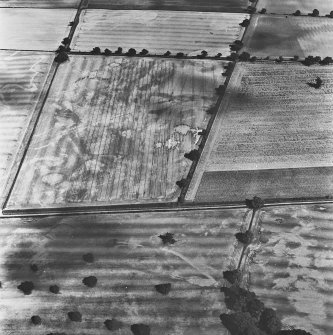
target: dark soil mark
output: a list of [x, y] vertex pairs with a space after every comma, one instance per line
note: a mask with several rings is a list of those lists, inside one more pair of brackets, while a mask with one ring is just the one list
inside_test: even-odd
[[177, 241], [173, 238], [174, 234], [167, 232], [166, 234], [160, 235], [159, 236], [160, 239], [162, 240], [163, 244], [167, 245], [168, 244], [173, 244]]
[[87, 276], [89, 277], [85, 277], [82, 281], [82, 283], [86, 286], [91, 288], [96, 286], [97, 282], [97, 278], [94, 276]]
[[76, 311], [74, 312], [68, 312], [68, 314], [67, 314], [69, 319], [74, 322], [81, 322], [82, 320], [82, 316], [80, 312]]
[[31, 271], [36, 272], [38, 271], [38, 266], [35, 264], [31, 264], [30, 267]]
[[131, 330], [134, 335], [150, 335], [150, 327], [148, 325], [142, 324], [135, 324], [131, 325]]
[[49, 291], [52, 293], [57, 294], [61, 291], [60, 290], [59, 286], [55, 285], [51, 285], [49, 288]]
[[83, 260], [88, 263], [93, 263], [94, 261], [94, 255], [91, 253], [86, 253], [88, 254], [84, 254], [82, 257]]
[[161, 284], [155, 285], [155, 287], [156, 291], [162, 294], [163, 295], [168, 295], [169, 291], [170, 293], [171, 287], [171, 283], [167, 283], [165, 284]]
[[34, 289], [34, 284], [30, 281], [27, 281], [23, 282], [19, 285], [16, 287], [20, 290], [26, 295], [30, 295], [31, 294], [33, 289]]
[[105, 326], [108, 330], [113, 331], [121, 329], [123, 326], [122, 322], [119, 321], [115, 319], [109, 320], [108, 318], [104, 323]]
[[32, 316], [31, 319], [32, 324], [36, 325], [40, 325], [42, 322], [41, 318], [39, 316], [35, 315], [36, 316]]

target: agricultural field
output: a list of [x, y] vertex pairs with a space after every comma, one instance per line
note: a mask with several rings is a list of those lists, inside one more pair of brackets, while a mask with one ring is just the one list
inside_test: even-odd
[[0, 199], [2, 199], [2, 194], [9, 171], [21, 142], [28, 125], [52, 62], [54, 56], [48, 53], [32, 52], [5, 51], [1, 50], [0, 54], [0, 145], [1, 149], [0, 154]]
[[332, 205], [322, 204], [322, 205], [274, 207], [263, 210], [261, 222], [257, 228], [259, 232], [257, 242], [250, 246], [251, 251], [247, 259], [246, 272], [250, 273], [248, 284], [250, 290], [255, 292], [260, 299], [268, 306], [276, 310], [284, 325], [305, 330], [313, 335], [327, 335], [333, 333], [333, 273], [332, 268], [333, 254]]
[[78, 8], [80, 1], [81, 0], [1, 0], [0, 5], [0, 7], [15, 7], [36, 8]]
[[34, 50], [49, 51], [56, 50], [63, 38], [67, 36], [70, 30], [69, 22], [73, 20], [76, 13], [74, 9], [41, 9], [19, 8], [0, 8], [0, 20], [1, 24], [0, 45], [0, 49], [29, 50]]
[[89, 8], [108, 9], [132, 9], [167, 10], [193, 11], [222, 12], [244, 12], [244, 11], [250, 3], [248, 0], [162, 0], [164, 1], [156, 0], [89, 0]]
[[99, 47], [103, 50], [107, 48], [114, 51], [120, 46], [126, 51], [130, 48], [134, 48], [138, 52], [145, 48], [152, 54], [164, 54], [167, 50], [174, 54], [179, 52], [195, 56], [205, 49], [211, 57], [221, 52], [223, 56], [230, 55], [229, 46], [234, 40], [241, 39], [244, 29], [238, 25], [249, 15], [245, 14], [223, 13], [185, 12], [174, 11], [116, 10], [97, 10], [84, 10], [81, 15], [80, 22], [76, 30], [72, 43], [72, 50], [77, 51], [90, 51], [95, 47]]
[[[241, 201], [246, 197], [257, 195], [267, 198], [324, 197], [332, 194], [333, 122], [333, 66], [318, 66], [306, 67], [297, 62], [279, 63], [268, 62], [238, 63], [232, 75], [223, 101], [196, 170], [187, 196], [187, 200], [208, 201]], [[323, 86], [319, 89], [309, 86], [319, 76], [323, 81]]]
[[195, 148], [200, 140], [199, 132], [206, 127], [210, 116], [205, 112], [216, 104], [218, 97], [214, 89], [225, 81], [221, 74], [226, 63], [222, 61], [196, 60], [182, 60], [155, 58], [106, 57], [102, 56], [72, 56], [69, 61], [61, 65], [56, 76], [9, 202], [9, 207], [35, 207], [77, 205], [139, 203], [143, 202], [176, 201], [180, 191], [175, 182], [187, 176], [191, 161], [184, 158], [184, 154]]
[[272, 0], [258, 0], [257, 6], [256, 6], [258, 10], [262, 10], [261, 9], [266, 7], [267, 13], [284, 14], [291, 14], [298, 10], [303, 14], [301, 15], [306, 15], [311, 12], [315, 9], [319, 10], [321, 16], [324, 16], [330, 13], [333, 9], [333, 4], [331, 0], [278, 0], [280, 1]]
[[[221, 272], [237, 266], [242, 248], [233, 235], [247, 225], [244, 219], [245, 209], [227, 210], [145, 213], [128, 214], [71, 216], [17, 219], [13, 218], [0, 218], [0, 233], [2, 244], [0, 251], [0, 273], [2, 285], [0, 292], [0, 332], [4, 335], [39, 335], [52, 334], [95, 335], [112, 334], [133, 335], [130, 329], [131, 324], [140, 323], [150, 326], [151, 334], [203, 335], [227, 335], [227, 331], [221, 324], [219, 314], [227, 311], [219, 287], [226, 284]], [[16, 288], [24, 281], [33, 281], [34, 287], [31, 294], [25, 294]], [[66, 314], [72, 311], [79, 311], [82, 316], [82, 322], [71, 322]], [[85, 286], [82, 279], [94, 275], [98, 281], [94, 287]], [[35, 327], [29, 319], [34, 315], [38, 315], [42, 321], [41, 325]], [[170, 284], [170, 291], [159, 292], [154, 285]], [[51, 293], [48, 287], [58, 285], [59, 294]], [[113, 320], [109, 331], [104, 324], [106, 319]], [[170, 238], [163, 241], [159, 236], [167, 237], [166, 233], [170, 233]]]
[[292, 57], [296, 55], [302, 58], [306, 57], [310, 55], [324, 57], [333, 55], [333, 20], [329, 18], [297, 17], [276, 15], [272, 16], [268, 15], [253, 15], [250, 24], [244, 37], [244, 47], [242, 50], [259, 57], [274, 57], [283, 56]]

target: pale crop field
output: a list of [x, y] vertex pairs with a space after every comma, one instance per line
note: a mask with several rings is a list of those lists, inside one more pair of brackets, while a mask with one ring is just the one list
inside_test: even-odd
[[[306, 67], [298, 63], [256, 62], [258, 63], [238, 63], [234, 71], [221, 107], [192, 182], [188, 198], [203, 201], [207, 199], [240, 201], [250, 195], [260, 195], [270, 198], [310, 197], [325, 196], [332, 193], [333, 139], [333, 66], [319, 66]], [[323, 81], [323, 86], [318, 90], [306, 84], [314, 81], [319, 76]], [[205, 175], [201, 181], [203, 170]]]
[[36, 8], [55, 8], [53, 9], [60, 8], [78, 8], [80, 1], [81, 0], [1, 0], [0, 5], [0, 7], [15, 7]]
[[114, 51], [121, 46], [125, 52], [130, 48], [134, 48], [138, 52], [146, 48], [151, 54], [164, 54], [167, 50], [174, 54], [181, 52], [188, 55], [198, 55], [205, 49], [211, 57], [219, 53], [225, 56], [230, 54], [229, 46], [234, 40], [241, 39], [245, 28], [238, 26], [249, 14], [227, 13], [215, 13], [168, 11], [122, 10], [96, 10], [83, 10], [72, 44], [73, 51], [90, 51], [95, 47], [99, 47], [103, 50], [107, 48]]
[[75, 14], [75, 9], [53, 9], [19, 8], [0, 8], [0, 20], [1, 24], [0, 39], [0, 49], [29, 50], [34, 50], [49, 51], [56, 50], [63, 38], [67, 36], [70, 30], [69, 22], [74, 20]]
[[2, 197], [2, 193], [5, 182], [16, 153], [30, 120], [52, 62], [54, 55], [46, 53], [32, 52], [0, 51], [0, 149], [0, 198]]
[[228, 12], [243, 12], [250, 3], [248, 0], [162, 0], [164, 1], [156, 0], [89, 0], [89, 8], [110, 9], [143, 9], [166, 10], [199, 11], [204, 11], [213, 12], [217, 11]]
[[91, 56], [70, 56], [70, 61], [61, 65], [56, 76], [9, 202], [9, 207], [31, 207], [60, 206], [73, 203], [78, 204], [114, 204], [168, 201], [176, 201], [179, 191], [176, 181], [187, 176], [191, 161], [184, 158], [184, 154], [197, 147], [200, 137], [197, 133], [206, 126], [210, 116], [205, 112], [216, 104], [218, 97], [214, 89], [225, 81], [221, 74], [226, 63], [222, 61], [196, 60], [176, 60], [156, 58], [142, 58]]
[[267, 13], [286, 14], [293, 14], [296, 10], [300, 10], [302, 14], [306, 14], [310, 13], [315, 9], [319, 9], [320, 15], [324, 16], [330, 13], [333, 9], [333, 2], [330, 0], [278, 0], [280, 1], [272, 0], [259, 0], [257, 4], [257, 9], [260, 10], [263, 8], [267, 8]]
[[303, 58], [310, 55], [324, 57], [329, 56], [333, 56], [333, 20], [329, 18], [300, 17], [276, 15], [272, 16], [268, 15], [254, 15], [251, 19], [250, 25], [244, 37], [244, 47], [241, 51], [246, 51], [255, 56], [264, 57], [268, 56], [273, 57], [283, 56], [292, 57], [296, 55]]

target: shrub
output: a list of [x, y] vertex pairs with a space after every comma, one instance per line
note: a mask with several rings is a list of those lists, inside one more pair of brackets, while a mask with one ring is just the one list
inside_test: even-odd
[[222, 53], [218, 53], [218, 54], [214, 56], [214, 58], [218, 58], [222, 57]]
[[112, 54], [111, 50], [110, 50], [106, 48], [104, 51], [104, 54], [107, 56], [113, 55]]
[[126, 54], [128, 56], [135, 56], [136, 54], [136, 50], [134, 48], [130, 48]]
[[180, 52], [176, 54], [176, 58], [181, 58], [185, 56], [185, 54], [181, 52]]
[[92, 51], [91, 50], [91, 54], [97, 55], [101, 54], [101, 49], [98, 47], [94, 47]]
[[168, 51], [163, 55], [167, 57], [171, 55], [171, 53], [172, 52]]
[[242, 52], [239, 57], [239, 60], [244, 61], [249, 61], [250, 59], [250, 54], [247, 52]]
[[55, 62], [60, 63], [62, 63], [68, 60], [69, 60], [69, 58], [66, 52], [64, 51], [60, 51], [62, 52], [59, 52], [55, 58]]
[[264, 8], [263, 7], [259, 13], [262, 14], [266, 14], [267, 10]]
[[115, 51], [115, 54], [122, 54], [123, 50], [121, 47], [117, 47], [119, 48]]
[[295, 16], [300, 16], [301, 14], [300, 10], [296, 10], [293, 14]]
[[149, 51], [145, 49], [141, 49], [143, 50], [140, 52], [140, 55], [146, 55], [150, 52]]
[[249, 25], [250, 21], [249, 19], [244, 19], [239, 25], [243, 27], [247, 27]]

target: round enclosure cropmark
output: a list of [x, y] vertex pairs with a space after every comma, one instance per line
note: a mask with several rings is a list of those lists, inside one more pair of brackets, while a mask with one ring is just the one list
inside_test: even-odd
[[31, 320], [32, 324], [36, 325], [40, 325], [42, 322], [41, 318], [37, 315], [35, 315], [31, 317]]
[[33, 289], [34, 289], [34, 284], [30, 281], [27, 281], [23, 282], [19, 285], [16, 287], [24, 293], [24, 295], [29, 295], [31, 294]]
[[131, 330], [134, 335], [150, 335], [150, 327], [148, 325], [142, 324], [135, 324], [131, 325]]
[[115, 319], [109, 320], [111, 319], [106, 319], [108, 320], [105, 320], [104, 324], [107, 329], [111, 331], [115, 331], [121, 329], [123, 326], [122, 322], [119, 321]]
[[68, 314], [67, 314], [69, 319], [74, 322], [81, 322], [82, 320], [82, 316], [80, 312], [76, 311], [72, 312], [68, 312]]
[[164, 283], [166, 284], [161, 284], [155, 285], [155, 287], [156, 291], [162, 294], [163, 295], [168, 295], [169, 291], [170, 293], [171, 287], [171, 283]]
[[51, 285], [49, 288], [49, 291], [52, 293], [57, 294], [61, 291], [60, 290], [59, 286], [55, 285]]
[[82, 283], [86, 286], [91, 288], [96, 286], [97, 282], [97, 278], [94, 276], [87, 276], [89, 277], [85, 277], [82, 281]]
[[94, 255], [91, 253], [86, 253], [88, 254], [84, 254], [82, 257], [85, 262], [89, 263], [93, 263], [94, 261]]

